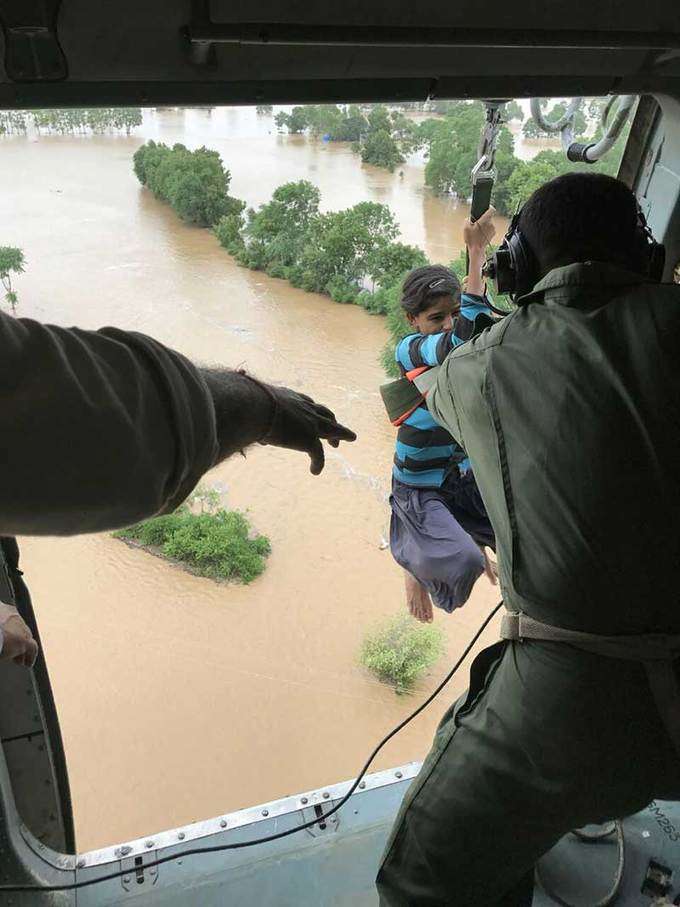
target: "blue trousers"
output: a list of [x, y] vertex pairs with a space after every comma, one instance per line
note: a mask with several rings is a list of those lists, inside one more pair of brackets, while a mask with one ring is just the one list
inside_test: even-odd
[[484, 570], [484, 560], [478, 544], [495, 548], [494, 535], [472, 472], [459, 473], [455, 469], [440, 488], [420, 488], [404, 484], [393, 478], [392, 493], [390, 500], [392, 512], [390, 527], [390, 546], [394, 559], [428, 590], [436, 606], [450, 613], [466, 602], [476, 581]]

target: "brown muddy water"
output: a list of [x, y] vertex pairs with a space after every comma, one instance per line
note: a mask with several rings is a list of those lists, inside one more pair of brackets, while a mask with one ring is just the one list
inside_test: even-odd
[[[20, 297], [19, 315], [88, 328], [112, 325], [147, 332], [199, 362], [248, 367], [262, 377], [303, 389], [332, 407], [360, 436], [356, 444], [329, 452], [323, 475], [313, 479], [302, 455], [261, 447], [216, 468], [206, 479], [220, 488], [226, 506], [247, 509], [254, 527], [271, 538], [273, 549], [265, 574], [249, 586], [217, 585], [105, 536], [22, 540], [24, 570], [33, 595], [63, 731], [74, 802], [78, 849], [91, 849], [352, 777], [374, 744], [436, 685], [496, 600], [498, 592], [482, 577], [466, 607], [455, 615], [436, 614], [448, 640], [447, 653], [411, 697], [400, 698], [358, 666], [361, 639], [375, 622], [404, 608], [401, 575], [383, 544], [389, 520], [387, 497], [394, 439], [376, 389], [384, 378], [377, 357], [386, 339], [384, 320], [236, 266], [207, 230], [189, 227], [139, 185], [132, 172], [131, 154], [147, 138], [217, 148], [232, 173], [232, 193], [257, 206], [285, 181], [306, 178], [320, 186], [324, 208], [336, 209], [368, 198], [391, 206], [406, 241], [420, 245], [433, 261], [448, 262], [460, 249], [465, 205], [432, 197], [423, 187], [423, 163], [415, 160], [393, 174], [363, 165], [350, 148], [277, 135], [271, 117], [257, 117], [253, 108], [148, 112], [143, 126], [131, 137], [6, 137], [0, 140], [1, 243], [23, 247], [28, 269], [16, 282]], [[375, 769], [423, 758], [440, 715], [466, 683], [465, 670], [439, 700], [384, 750]]]

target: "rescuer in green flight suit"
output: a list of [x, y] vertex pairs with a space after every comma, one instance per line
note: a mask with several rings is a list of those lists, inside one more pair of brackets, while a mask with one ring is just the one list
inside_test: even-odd
[[[389, 841], [377, 881], [381, 907], [415, 907], [530, 904], [535, 862], [571, 829], [635, 813], [655, 798], [680, 799], [679, 705], [677, 691], [680, 615], [680, 285], [660, 285], [651, 240], [632, 193], [620, 182], [598, 174], [571, 173], [549, 182], [530, 197], [513, 228], [520, 303], [513, 313], [449, 355], [427, 400], [435, 419], [453, 434], [469, 455], [497, 541], [499, 576], [506, 609], [535, 619], [539, 638], [505, 639], [482, 652], [472, 665], [469, 691], [445, 715], [423, 768], [408, 792]], [[666, 654], [654, 663], [650, 647], [658, 644]], [[557, 627], [556, 642], [544, 639]]]

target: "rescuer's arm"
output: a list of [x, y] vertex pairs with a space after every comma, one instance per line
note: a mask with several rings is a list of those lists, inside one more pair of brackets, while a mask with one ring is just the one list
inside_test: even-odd
[[305, 452], [310, 456], [310, 470], [315, 476], [323, 470], [325, 459], [321, 439], [325, 439], [334, 447], [338, 447], [340, 441], [352, 441], [356, 439], [354, 432], [339, 424], [333, 412], [308, 396], [284, 387], [274, 386], [258, 380], [242, 371], [201, 368], [200, 372], [213, 399], [216, 417], [219, 459], [223, 459], [255, 442]]
[[263, 385], [237, 372], [198, 369], [182, 356], [144, 335], [109, 328], [94, 332], [48, 326], [29, 320], [0, 315], [0, 534], [70, 534], [100, 531], [134, 523], [151, 515], [172, 510], [189, 494], [204, 472], [225, 457], [258, 441], [308, 452], [312, 460], [312, 472], [319, 472], [323, 464], [320, 437], [334, 443], [355, 438], [352, 432], [337, 424], [331, 412], [288, 389]]
[[439, 371], [436, 384], [427, 393], [426, 401], [428, 409], [435, 420], [450, 433], [459, 444], [464, 448], [461, 429], [453, 393], [453, 388], [449, 376], [449, 359]]

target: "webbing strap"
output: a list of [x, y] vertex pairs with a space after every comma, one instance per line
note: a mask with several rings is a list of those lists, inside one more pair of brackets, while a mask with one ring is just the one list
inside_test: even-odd
[[436, 384], [440, 367], [441, 366], [435, 366], [411, 379], [413, 384], [417, 387], [420, 392], [425, 396], [432, 387]]
[[501, 620], [501, 638], [515, 640], [530, 639], [563, 642], [610, 657], [639, 661], [667, 660], [680, 657], [680, 635], [658, 634], [625, 635], [609, 636], [571, 630], [543, 623], [520, 612], [508, 612]]
[[543, 623], [520, 612], [507, 612], [502, 619], [500, 633], [502, 639], [517, 640], [530, 639], [565, 643], [605, 656], [641, 662], [644, 666], [655, 703], [667, 731], [676, 749], [680, 755], [680, 693], [674, 660], [680, 657], [680, 635], [662, 634], [644, 634], [633, 636], [608, 636], [571, 630]]

